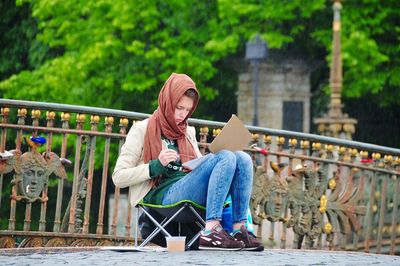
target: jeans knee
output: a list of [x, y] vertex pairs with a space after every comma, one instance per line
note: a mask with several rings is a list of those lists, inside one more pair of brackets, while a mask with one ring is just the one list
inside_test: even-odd
[[237, 160], [236, 160], [237, 158], [234, 153], [228, 150], [222, 150], [214, 154], [220, 159], [218, 160], [223, 160], [228, 163], [232, 165], [234, 167], [236, 164]]
[[237, 151], [233, 154], [235, 154], [238, 165], [240, 163], [251, 165], [253, 164], [251, 156], [247, 153], [242, 151]]

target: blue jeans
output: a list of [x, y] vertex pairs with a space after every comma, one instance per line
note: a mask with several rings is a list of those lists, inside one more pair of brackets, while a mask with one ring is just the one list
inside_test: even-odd
[[247, 212], [251, 195], [253, 176], [253, 165], [251, 157], [247, 153], [240, 151], [234, 152], [223, 150], [212, 156], [184, 177], [172, 185], [163, 197], [163, 205], [172, 204], [184, 200], [189, 200], [206, 207], [206, 221], [215, 220], [221, 220], [224, 203], [228, 195], [231, 195], [232, 203], [232, 222], [242, 222], [247, 220]]

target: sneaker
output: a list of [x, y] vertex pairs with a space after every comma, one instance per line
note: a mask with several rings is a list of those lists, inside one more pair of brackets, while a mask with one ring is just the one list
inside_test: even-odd
[[242, 241], [238, 241], [227, 232], [223, 229], [221, 225], [216, 225], [209, 234], [205, 235], [203, 230], [200, 235], [199, 246], [199, 250], [229, 250], [234, 251], [244, 249], [245, 245]]
[[245, 248], [244, 246], [243, 250], [254, 251], [262, 251], [264, 250], [264, 246], [259, 242], [254, 234], [248, 231], [246, 227], [243, 224], [241, 228], [240, 227], [240, 232], [235, 233], [233, 236], [236, 239], [241, 241], [245, 244]]

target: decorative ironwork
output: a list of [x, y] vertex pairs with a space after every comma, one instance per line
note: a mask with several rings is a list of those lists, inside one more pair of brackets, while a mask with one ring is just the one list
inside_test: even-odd
[[29, 238], [25, 238], [20, 244], [19, 247], [42, 247], [44, 246], [43, 242], [43, 238], [41, 237], [27, 237]]
[[[322, 219], [321, 210], [326, 211], [327, 204], [325, 195], [323, 194], [327, 184], [326, 177], [319, 171], [315, 171], [304, 165], [301, 165], [292, 172], [292, 176], [288, 178], [289, 196], [289, 208], [291, 212], [291, 216], [287, 224], [287, 227], [292, 227], [295, 235], [294, 244], [294, 248], [300, 248], [304, 240], [307, 249], [313, 247], [315, 241], [322, 231]], [[320, 204], [322, 201], [323, 205]]]
[[[293, 175], [288, 178], [289, 188], [289, 207], [291, 211], [291, 216], [287, 224], [288, 227], [292, 227], [295, 234], [294, 246], [300, 249], [304, 240], [306, 248], [313, 248], [315, 241], [323, 231], [327, 236], [327, 242], [333, 242], [333, 232], [339, 232], [346, 235], [350, 234], [352, 231], [357, 232], [360, 228], [358, 217], [365, 214], [365, 206], [360, 205], [360, 201], [364, 187], [363, 179], [359, 182], [358, 186], [354, 186], [352, 182], [344, 184], [343, 179], [339, 179], [335, 182], [335, 178], [327, 179], [326, 175], [327, 169], [314, 169], [304, 165], [293, 171]], [[354, 173], [360, 171], [354, 167], [349, 178], [352, 178]], [[326, 218], [324, 223], [323, 214]], [[330, 192], [328, 196], [327, 188]]]
[[[360, 171], [356, 168], [351, 169], [351, 176], [360, 180], [358, 186], [354, 186], [352, 182], [348, 184], [344, 184], [342, 179], [333, 178], [327, 179], [327, 170], [317, 165], [316, 168], [305, 165], [299, 165], [293, 170], [291, 175], [285, 178], [281, 177], [282, 172], [287, 164], [270, 162], [270, 166], [273, 171], [272, 177], [268, 177], [264, 168], [260, 166], [255, 169], [253, 191], [251, 202], [251, 210], [254, 223], [260, 225], [264, 218], [272, 222], [283, 222], [286, 227], [293, 228], [294, 236], [294, 248], [301, 248], [304, 242], [306, 248], [314, 248], [317, 238], [318, 240], [323, 232], [327, 235], [326, 240], [332, 244], [333, 238], [333, 233], [339, 232], [343, 234], [350, 234], [352, 231], [357, 232], [360, 228], [358, 217], [365, 214], [365, 206], [360, 205], [360, 201], [364, 187], [363, 179], [356, 175]], [[285, 215], [288, 208], [290, 211], [290, 215], [287, 219]]]
[[[47, 246], [124, 245], [131, 244], [136, 240], [131, 236], [137, 228], [132, 215], [132, 206], [123, 202], [128, 190], [110, 187], [110, 154], [120, 150], [131, 122], [147, 118], [146, 114], [99, 108], [0, 99], [1, 110], [0, 117], [0, 194], [2, 210], [9, 211], [8, 223], [0, 228], [0, 247]], [[257, 231], [267, 234], [256, 236], [269, 239], [271, 246], [286, 248], [286, 242], [295, 238], [295, 247], [362, 250], [368, 252], [397, 254], [399, 250], [400, 221], [398, 213], [400, 184], [400, 150], [392, 148], [310, 134], [248, 126], [253, 135], [252, 143], [263, 147], [252, 146], [247, 149], [256, 163], [251, 209], [255, 223], [268, 226]], [[35, 165], [44, 165], [46, 169], [39, 175], [49, 175], [60, 169], [49, 163], [66, 164], [66, 156], [72, 156], [75, 169], [65, 169], [73, 180], [64, 178], [55, 179], [51, 186], [47, 185], [48, 176], [44, 180], [38, 194], [29, 197], [24, 194], [29, 183], [21, 177], [18, 182], [16, 169], [22, 158], [28, 159], [32, 157]], [[198, 128], [200, 139], [199, 145], [202, 152], [206, 151], [215, 129], [225, 126], [220, 122], [190, 119], [189, 123]], [[24, 136], [29, 132], [33, 137], [24, 141], [31, 144], [30, 149], [25, 155], [21, 153]], [[39, 153], [40, 133], [47, 138], [45, 153]], [[86, 154], [81, 165], [82, 145], [85, 141], [86, 135], [91, 142], [86, 147]], [[93, 193], [87, 193], [86, 179], [93, 179]], [[114, 193], [114, 203], [109, 204], [109, 214], [105, 204], [110, 193]], [[113, 133], [112, 118], [119, 122], [118, 133]], [[67, 195], [72, 203], [68, 209], [62, 208]], [[110, 219], [108, 231], [102, 222], [108, 215]], [[67, 229], [61, 229], [61, 219], [64, 215]], [[25, 120], [32, 111], [32, 122], [29, 126]], [[96, 229], [95, 234], [84, 229], [86, 219], [86, 228]], [[5, 151], [6, 147], [13, 147], [15, 142], [14, 152]], [[49, 151], [60, 149], [60, 156]], [[91, 207], [85, 203], [89, 202], [100, 202]], [[295, 166], [300, 163], [303, 167], [298, 170]], [[47, 195], [52, 195], [47, 206]], [[40, 217], [36, 212], [40, 207]], [[46, 207], [55, 205], [55, 209]], [[50, 220], [54, 216], [54, 225]], [[27, 192], [32, 192], [30, 185]]]
[[[85, 137], [82, 144], [86, 144], [86, 149], [81, 169], [79, 173], [78, 188], [78, 192], [76, 198], [75, 222], [75, 232], [77, 233], [82, 232], [83, 226], [83, 213], [84, 201], [86, 197], [87, 180], [86, 176], [88, 169], [88, 162], [90, 153], [91, 145], [90, 146], [91, 141], [89, 137]], [[63, 232], [67, 232], [70, 219], [70, 215], [71, 203], [73, 199], [71, 198], [68, 204], [65, 214], [63, 218], [62, 225], [61, 227]]]
[[[35, 202], [36, 200], [47, 201], [47, 197], [39, 197], [43, 189], [47, 184], [49, 176], [54, 173], [57, 176], [61, 178], [68, 178], [63, 164], [67, 161], [58, 157], [58, 155], [53, 152], [46, 152], [42, 154], [38, 153], [36, 148], [39, 145], [30, 139], [27, 143], [31, 147], [31, 151], [21, 154], [20, 150], [13, 150], [9, 152], [13, 155], [6, 160], [0, 161], [0, 174], [10, 173], [13, 169], [15, 171], [14, 178], [12, 181], [13, 185], [17, 186], [18, 192], [15, 199], [18, 200], [24, 200], [28, 202]], [[43, 141], [40, 138], [39, 141]]]
[[95, 246], [95, 240], [89, 239], [76, 239], [76, 240], [72, 242], [69, 246], [78, 247]]
[[259, 166], [255, 169], [253, 183], [252, 194], [250, 202], [250, 208], [252, 216], [253, 223], [259, 225], [263, 222], [261, 221], [266, 218], [266, 214], [264, 209], [265, 203], [265, 199], [267, 196], [267, 179], [266, 172], [262, 166]]
[[0, 237], [0, 248], [14, 248], [16, 247], [16, 243], [14, 239], [14, 238], [7, 236], [3, 236], [5, 237]]
[[99, 246], [110, 246], [114, 245], [114, 242], [110, 240], [106, 239], [104, 240], [96, 241], [98, 242], [94, 245]]
[[65, 238], [57, 237], [53, 237], [55, 238], [51, 238], [45, 245], [47, 247], [63, 247], [67, 246], [67, 242]]
[[261, 167], [257, 167], [254, 177], [255, 177], [253, 185], [253, 191], [251, 199], [251, 210], [253, 218], [253, 222], [256, 224], [261, 224], [261, 219], [267, 219], [272, 222], [281, 221], [285, 221], [285, 215], [288, 199], [288, 185], [285, 179], [280, 177], [282, 171], [286, 164], [280, 163], [275, 163], [271, 162], [270, 165], [274, 172], [273, 176], [270, 179], [267, 175], [265, 170]]

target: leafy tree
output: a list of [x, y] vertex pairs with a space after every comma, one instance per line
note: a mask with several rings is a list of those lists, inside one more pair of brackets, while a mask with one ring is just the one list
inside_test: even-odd
[[15, 0], [7, 0], [0, 2], [0, 10], [4, 11], [0, 17], [0, 32], [2, 33], [0, 36], [0, 79], [4, 79], [14, 73], [18, 73], [19, 71], [30, 68], [28, 57], [29, 51], [29, 47], [34, 41], [36, 30], [34, 26], [34, 21], [31, 17], [29, 7], [26, 5], [22, 7], [18, 8], [15, 5]]
[[[342, 54], [344, 69], [344, 79], [343, 96], [351, 98], [358, 98], [371, 95], [376, 98], [376, 102], [383, 106], [396, 106], [400, 105], [400, 49], [399, 43], [400, 37], [400, 25], [399, 21], [400, 13], [400, 2], [395, 0], [380, 1], [378, 0], [369, 0], [355, 1], [343, 1], [342, 18]], [[317, 26], [312, 35], [316, 40], [322, 42], [330, 51], [331, 47], [331, 33], [330, 28], [321, 29]]]
[[[299, 33], [301, 26], [285, 30], [282, 24], [302, 16], [309, 16], [313, 10], [323, 7], [323, 1], [308, 1], [315, 4], [304, 5], [290, 1], [287, 5], [281, 5], [279, 1], [270, 1], [262, 6], [262, 12], [257, 12], [258, 4], [243, 4], [239, 1], [163, 1], [131, 1], [113, 0], [63, 1], [59, 0], [42, 1], [18, 0], [19, 5], [26, 3], [30, 4], [33, 16], [37, 19], [39, 30], [36, 39], [47, 46], [51, 50], [60, 52], [38, 66], [32, 71], [23, 71], [2, 82], [0, 86], [5, 97], [119, 107], [129, 107], [136, 110], [151, 111], [154, 106], [140, 106], [142, 96], [154, 100], [162, 83], [172, 72], [183, 72], [190, 73], [206, 99], [211, 99], [218, 93], [206, 83], [217, 74], [215, 63], [222, 58], [237, 51], [251, 35], [259, 31], [269, 31], [263, 36], [271, 42], [271, 47], [278, 48], [292, 40], [291, 34]], [[279, 14], [271, 10], [275, 7], [280, 10]], [[250, 19], [245, 19], [252, 14], [259, 14]], [[260, 22], [266, 26], [260, 29]], [[135, 99], [131, 96], [140, 96]]]
[[[205, 100], [211, 100], [221, 93], [233, 93], [237, 87], [232, 71], [220, 66], [227, 65], [227, 58], [243, 57], [245, 42], [259, 32], [268, 43], [271, 49], [292, 50], [311, 58], [323, 58], [331, 48], [332, 1], [323, 0], [293, 1], [284, 0], [256, 1], [222, 0], [206, 1], [182, 0], [158, 1], [88, 0], [84, 1], [40, 0], [16, 0], [25, 21], [33, 22], [26, 10], [30, 9], [36, 23], [29, 23], [23, 28], [25, 33], [30, 33], [30, 48], [23, 51], [28, 54], [29, 62], [15, 68], [6, 67], [7, 71], [2, 70], [2, 77], [9, 77], [0, 83], [0, 88], [4, 97], [120, 108], [150, 113], [154, 109], [159, 88], [172, 71], [189, 73], [196, 82]], [[373, 93], [382, 104], [399, 104], [399, 58], [398, 33], [399, 1], [387, 0], [383, 3], [378, 0], [344, 1], [342, 42], [345, 73], [343, 94], [351, 98]], [[18, 40], [20, 35], [8, 31], [5, 38]], [[16, 66], [25, 61], [21, 58], [9, 58]], [[221, 85], [221, 77], [227, 78], [226, 86]], [[203, 106], [199, 113], [208, 113]], [[7, 20], [10, 27], [13, 20]], [[317, 82], [327, 83], [326, 79]], [[20, 54], [17, 50], [11, 54]]]

